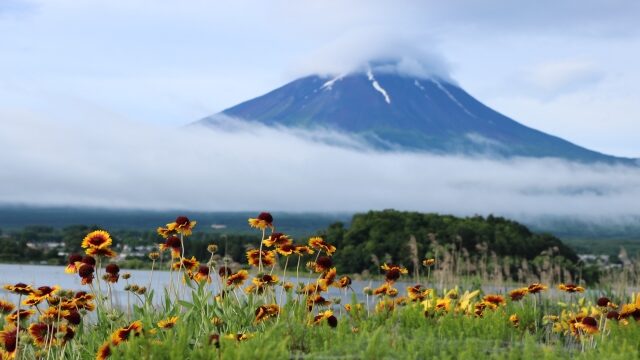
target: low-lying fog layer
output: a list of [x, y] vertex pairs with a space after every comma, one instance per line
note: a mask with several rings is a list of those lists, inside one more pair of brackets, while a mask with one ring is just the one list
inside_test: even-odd
[[[620, 166], [575, 164], [553, 159], [516, 159], [501, 161], [489, 159], [409, 153], [383, 153], [370, 150], [356, 139], [328, 131], [308, 132], [239, 124], [212, 129], [193, 126], [179, 129], [161, 128], [119, 121], [52, 121], [29, 114], [2, 114], [3, 119], [12, 119], [12, 125], [0, 130], [0, 139], [3, 149], [0, 155], [0, 203], [14, 203], [135, 208], [180, 208], [196, 210], [245, 210], [262, 209], [300, 211], [352, 211], [391, 208], [461, 214], [544, 215], [582, 215], [611, 217], [640, 214], [640, 169]], [[327, 140], [339, 146], [325, 144]]]

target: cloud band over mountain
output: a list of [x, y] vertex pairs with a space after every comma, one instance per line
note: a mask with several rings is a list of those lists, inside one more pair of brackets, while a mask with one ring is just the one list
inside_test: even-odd
[[[72, 205], [150, 209], [239, 210], [267, 209], [297, 211], [352, 211], [391, 208], [461, 214], [574, 215], [612, 217], [640, 213], [640, 169], [614, 165], [583, 165], [552, 159], [515, 159], [499, 161], [483, 158], [390, 152], [382, 153], [369, 150], [356, 139], [334, 133], [270, 128], [254, 124], [239, 123], [210, 130], [193, 127], [178, 130], [121, 122], [96, 124], [89, 121], [74, 121], [55, 124], [49, 119], [33, 115], [3, 113], [1, 118], [12, 119], [13, 125], [0, 131], [0, 140], [5, 150], [0, 158], [0, 202], [51, 205]], [[326, 138], [335, 139], [340, 146], [326, 145]]]

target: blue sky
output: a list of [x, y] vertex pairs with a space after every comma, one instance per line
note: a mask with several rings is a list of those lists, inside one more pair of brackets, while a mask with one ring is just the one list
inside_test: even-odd
[[640, 111], [637, 105], [640, 94], [640, 34], [636, 23], [640, 16], [640, 4], [636, 1], [446, 1], [248, 1], [230, 2], [159, 0], [147, 1], [4, 0], [0, 2], [0, 109], [47, 113], [69, 118], [79, 108], [110, 116], [171, 126], [182, 125], [270, 90], [308, 72], [328, 71], [382, 42], [411, 44], [437, 54], [449, 64], [451, 76], [473, 95], [494, 108], [530, 126], [564, 137], [581, 145], [612, 154], [640, 157]]

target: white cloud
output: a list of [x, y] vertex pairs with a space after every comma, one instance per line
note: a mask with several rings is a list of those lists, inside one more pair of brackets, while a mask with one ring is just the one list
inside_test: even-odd
[[364, 30], [347, 34], [302, 57], [293, 66], [291, 72], [294, 77], [305, 76], [311, 74], [331, 75], [338, 76], [354, 71], [363, 71], [369, 66], [378, 71], [397, 73], [427, 78], [435, 76], [452, 81], [450, 66], [443, 56], [436, 52], [435, 41], [424, 35], [420, 36], [413, 34], [390, 34], [382, 28], [369, 28]]
[[[174, 130], [118, 121], [95, 122], [82, 116], [72, 122], [58, 122], [32, 114], [2, 112], [0, 116], [4, 124], [11, 120], [12, 125], [0, 131], [0, 142], [5, 150], [0, 155], [0, 202], [52, 205], [74, 205], [137, 208], [178, 208], [198, 210], [242, 210], [265, 209], [296, 211], [354, 211], [391, 208], [461, 214], [555, 215], [615, 216], [640, 213], [640, 169], [603, 165], [591, 166], [572, 164], [557, 160], [516, 159], [503, 162], [480, 158], [448, 157], [412, 153], [379, 153], [363, 149], [358, 142], [342, 138], [341, 142], [349, 147], [328, 146], [321, 142], [307, 140], [310, 133], [243, 125], [213, 130], [191, 127]], [[337, 138], [336, 133], [316, 133], [319, 138]]]

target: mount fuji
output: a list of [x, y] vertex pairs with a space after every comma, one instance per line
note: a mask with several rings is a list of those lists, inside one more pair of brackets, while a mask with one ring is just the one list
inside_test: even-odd
[[246, 101], [197, 122], [206, 125], [215, 125], [221, 114], [251, 122], [258, 122], [268, 126], [309, 129], [331, 129], [358, 137], [377, 150], [425, 152], [445, 154], [488, 156], [504, 158], [516, 157], [557, 158], [586, 163], [598, 162], [619, 164], [636, 165], [638, 160], [607, 155], [579, 146], [555, 136], [528, 127], [486, 106], [450, 80], [435, 76], [416, 76], [367, 68], [359, 71], [332, 77], [313, 75], [298, 79], [259, 97]]

